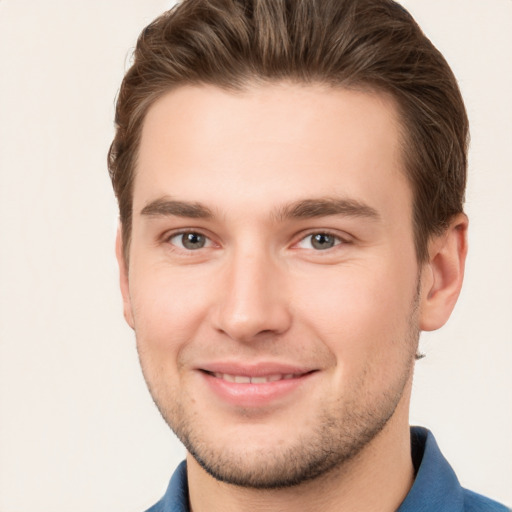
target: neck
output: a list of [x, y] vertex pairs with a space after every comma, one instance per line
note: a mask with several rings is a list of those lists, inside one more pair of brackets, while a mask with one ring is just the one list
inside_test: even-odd
[[217, 481], [203, 470], [189, 454], [187, 461], [191, 512], [236, 512], [248, 510], [259, 512], [285, 511], [304, 512], [313, 510], [355, 512], [391, 512], [396, 510], [404, 499], [412, 485], [414, 476], [410, 445], [410, 435], [407, 415], [407, 399], [398, 406], [393, 416], [383, 430], [355, 457], [343, 465], [316, 479], [288, 488], [267, 490], [244, 488]]

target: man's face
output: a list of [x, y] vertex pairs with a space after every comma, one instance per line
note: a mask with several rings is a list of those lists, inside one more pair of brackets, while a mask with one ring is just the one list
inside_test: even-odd
[[405, 421], [410, 381], [418, 335], [419, 277], [412, 228], [412, 194], [402, 168], [397, 114], [392, 100], [384, 95], [300, 85], [280, 84], [253, 87], [242, 93], [225, 92], [211, 86], [179, 88], [160, 99], [148, 112], [144, 125], [134, 186], [132, 241], [129, 252], [129, 270], [123, 274], [126, 319], [135, 328], [141, 365], [152, 395], [164, 418], [204, 468], [221, 480], [254, 487], [289, 485], [321, 474], [358, 454], [397, 414]]

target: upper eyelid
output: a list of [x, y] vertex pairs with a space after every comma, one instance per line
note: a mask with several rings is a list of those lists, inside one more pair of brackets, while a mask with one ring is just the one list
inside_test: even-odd
[[168, 230], [163, 233], [161, 237], [165, 242], [176, 236], [190, 233], [194, 233], [203, 236], [209, 240], [213, 242], [212, 236], [207, 232], [203, 229], [195, 228], [179, 228], [181, 229]]
[[318, 234], [322, 234], [334, 237], [342, 242], [347, 243], [351, 242], [355, 238], [346, 233], [340, 233], [335, 230], [325, 229], [313, 229], [306, 232], [299, 234], [294, 244], [296, 244], [311, 236]]
[[[191, 256], [195, 253], [209, 249], [217, 245], [210, 235], [206, 234], [202, 229], [196, 229], [186, 228], [184, 229], [168, 230], [161, 235], [158, 239], [159, 244], [167, 245], [169, 250], [175, 252], [177, 251], [187, 255]], [[184, 248], [177, 244], [171, 242], [171, 239], [188, 233], [195, 233], [204, 237], [207, 239], [207, 244], [203, 247], [193, 250]]]
[[[295, 246], [307, 238], [317, 234], [323, 234], [334, 237], [342, 243], [351, 243], [355, 238], [347, 233], [340, 233], [339, 231], [331, 229], [308, 229], [301, 232], [293, 237], [293, 242], [289, 245]], [[203, 236], [213, 245], [222, 245], [222, 242], [216, 241], [215, 238], [209, 231], [202, 228], [180, 228], [173, 230], [169, 230], [163, 233], [161, 237], [161, 241], [169, 243], [171, 238], [188, 233], [196, 233]]]

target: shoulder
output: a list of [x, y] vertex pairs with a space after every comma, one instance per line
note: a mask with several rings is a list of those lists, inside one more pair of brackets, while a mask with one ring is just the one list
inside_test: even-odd
[[454, 471], [440, 450], [432, 433], [426, 429], [414, 426], [411, 430], [411, 449], [413, 462], [416, 472], [416, 477], [411, 489], [397, 512], [511, 512], [509, 508], [493, 500], [462, 487]]
[[166, 492], [162, 499], [145, 512], [189, 512], [188, 499], [188, 489], [186, 463], [184, 460], [176, 469], [171, 479]]
[[463, 489], [464, 505], [464, 512], [511, 512], [511, 509], [491, 499], [466, 489]]
[[162, 500], [160, 501], [145, 511], [148, 512], [163, 512], [165, 511], [163, 502]]

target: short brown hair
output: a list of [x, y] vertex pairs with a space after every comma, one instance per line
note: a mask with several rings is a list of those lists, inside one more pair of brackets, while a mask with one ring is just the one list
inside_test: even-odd
[[364, 88], [391, 93], [398, 107], [402, 122], [404, 163], [413, 192], [413, 214], [416, 251], [419, 262], [427, 260], [428, 241], [432, 235], [442, 233], [452, 217], [463, 210], [469, 135], [467, 115], [456, 80], [448, 64], [405, 9], [392, 0], [185, 0], [150, 23], [140, 35], [134, 53], [134, 60], [121, 85], [116, 108], [116, 133], [108, 155], [109, 171], [119, 206], [126, 259], [131, 233], [133, 185], [139, 143], [145, 114], [156, 99], [176, 86], [190, 84], [209, 84], [239, 90], [254, 82], [273, 82], [285, 80], [301, 83], [319, 83], [337, 87]]

